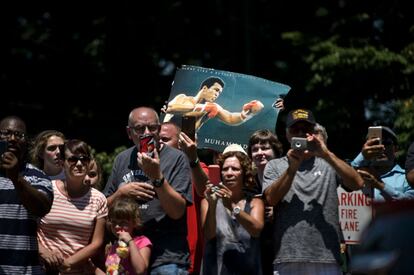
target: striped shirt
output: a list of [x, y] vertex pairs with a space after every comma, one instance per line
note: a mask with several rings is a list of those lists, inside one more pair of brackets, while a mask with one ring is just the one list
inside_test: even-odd
[[92, 238], [95, 226], [96, 220], [107, 216], [107, 201], [105, 196], [96, 189], [92, 188], [82, 197], [74, 198], [67, 197], [57, 188], [56, 181], [52, 181], [54, 196], [54, 200], [51, 211], [46, 216], [42, 218], [39, 224], [38, 237], [41, 244], [50, 250], [57, 250], [61, 252], [64, 258], [66, 258], [72, 255], [89, 244]]
[[[28, 212], [22, 203], [13, 183], [10, 179], [0, 175], [0, 274], [44, 274], [39, 264], [38, 247], [36, 235], [37, 227], [37, 217]], [[20, 173], [28, 183], [40, 192], [44, 193], [52, 202], [53, 198], [53, 194], [51, 182], [43, 172], [30, 164], [26, 164]]]

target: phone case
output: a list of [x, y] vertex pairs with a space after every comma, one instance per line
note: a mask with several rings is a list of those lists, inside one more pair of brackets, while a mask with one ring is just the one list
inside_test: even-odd
[[212, 164], [214, 165], [208, 165], [209, 173], [209, 178], [211, 183], [215, 185], [217, 185], [221, 182], [220, 169], [219, 165]]
[[380, 126], [372, 126], [368, 128], [368, 132], [367, 139], [378, 138], [380, 139], [380, 145], [382, 142], [382, 127]]
[[140, 136], [140, 146], [139, 151], [142, 153], [146, 153], [150, 156], [153, 157], [155, 148], [156, 147], [156, 143], [155, 139], [153, 135], [147, 134], [148, 135], [144, 135]]

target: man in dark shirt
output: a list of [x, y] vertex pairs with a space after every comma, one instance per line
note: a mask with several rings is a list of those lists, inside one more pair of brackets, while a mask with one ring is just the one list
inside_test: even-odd
[[[131, 111], [128, 121], [127, 132], [130, 139], [134, 142], [134, 146], [120, 153], [115, 160], [110, 177], [104, 190], [104, 194], [108, 197], [108, 206], [112, 204], [114, 200], [122, 196], [134, 197], [140, 205], [141, 212], [144, 225], [143, 234], [149, 238], [153, 244], [150, 266], [150, 274], [177, 274], [177, 271], [186, 273], [189, 265], [189, 254], [187, 242], [186, 205], [192, 203], [191, 184], [191, 174], [188, 160], [184, 153], [179, 150], [160, 143], [159, 138], [160, 123], [158, 115], [152, 108], [144, 107], [138, 107]], [[153, 155], [140, 152], [140, 138], [143, 134], [153, 136], [156, 146]]]

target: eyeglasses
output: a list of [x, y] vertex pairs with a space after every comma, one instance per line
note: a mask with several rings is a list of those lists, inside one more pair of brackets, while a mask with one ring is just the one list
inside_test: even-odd
[[4, 129], [5, 130], [0, 130], [0, 137], [3, 139], [10, 139], [12, 135], [17, 139], [19, 140], [23, 140], [26, 136], [26, 134], [22, 132], [10, 130]]
[[67, 158], [66, 159], [70, 165], [74, 165], [79, 161], [81, 161], [82, 165], [86, 165], [89, 164], [90, 160], [91, 160], [90, 157], [82, 155], [80, 156], [76, 156], [74, 155]]
[[129, 126], [128, 127], [128, 128], [133, 130], [137, 135], [140, 135], [144, 133], [147, 127], [149, 131], [153, 133], [153, 132], [157, 132], [159, 130], [160, 126], [159, 124], [153, 124], [149, 125], [137, 125], [133, 127]]

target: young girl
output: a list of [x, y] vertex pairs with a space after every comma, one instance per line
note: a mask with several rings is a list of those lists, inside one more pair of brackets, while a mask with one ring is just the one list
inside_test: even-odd
[[102, 185], [103, 173], [101, 165], [96, 159], [91, 159], [89, 166], [89, 171], [85, 177], [84, 180], [84, 184], [92, 187], [100, 191], [102, 191], [103, 187]]
[[[134, 230], [139, 229], [141, 225], [141, 220], [138, 205], [134, 199], [122, 197], [115, 201], [109, 210], [108, 216], [109, 218], [108, 223], [112, 232], [119, 240], [110, 246], [107, 252], [105, 264], [106, 268], [106, 274], [146, 274], [149, 264], [152, 244], [148, 238], [144, 236], [137, 236], [133, 237]], [[103, 271], [98, 269], [94, 274], [105, 274]]]

